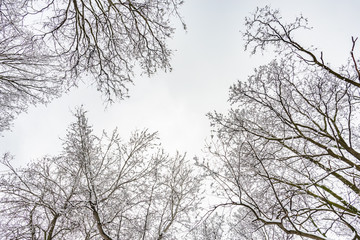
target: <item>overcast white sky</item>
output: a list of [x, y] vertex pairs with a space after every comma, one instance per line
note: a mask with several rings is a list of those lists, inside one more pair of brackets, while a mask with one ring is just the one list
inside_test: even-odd
[[[149, 78], [144, 76], [135, 78], [135, 85], [130, 88], [130, 98], [105, 108], [100, 93], [96, 92], [94, 87], [82, 85], [45, 106], [31, 107], [27, 114], [23, 113], [15, 121], [11, 131], [4, 132], [0, 140], [0, 154], [8, 151], [16, 156], [16, 165], [47, 155], [54, 155], [61, 151], [61, 142], [59, 138], [64, 137], [66, 128], [74, 120], [70, 111], [83, 104], [88, 111], [89, 120], [98, 134], [104, 129], [110, 131], [117, 126], [126, 140], [131, 130], [148, 128], [152, 131], [159, 131], [161, 141], [168, 152], [173, 153], [177, 150], [181, 152], [187, 151], [190, 158], [196, 155], [201, 156], [205, 139], [210, 137], [210, 128], [206, 113], [214, 110], [225, 112], [229, 107], [227, 102], [229, 86], [239, 80], [244, 80], [252, 73], [254, 68], [269, 61], [274, 56], [272, 52], [251, 56], [249, 52], [244, 52], [244, 44], [240, 31], [244, 30], [244, 18], [257, 8], [267, 4], [280, 10], [285, 20], [289, 20], [300, 14], [308, 18], [313, 30], [300, 33], [299, 40], [307, 46], [313, 45], [323, 52], [325, 60], [336, 66], [346, 62], [351, 48], [351, 36], [360, 37], [360, 0], [304, 0], [300, 1], [284, 0], [246, 0], [187, 0], [181, 10], [188, 27], [188, 32], [182, 30], [179, 22], [174, 22], [178, 30], [168, 45], [174, 50], [172, 61], [173, 71], [169, 73], [159, 73]], [[360, 56], [360, 39], [356, 52]]]

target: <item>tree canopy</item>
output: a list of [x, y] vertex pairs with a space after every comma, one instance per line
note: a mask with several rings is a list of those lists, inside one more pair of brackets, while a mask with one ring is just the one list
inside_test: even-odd
[[134, 132], [128, 141], [122, 141], [116, 129], [110, 134], [104, 133], [99, 137], [94, 134], [83, 109], [79, 109], [75, 115], [75, 121], [69, 126], [66, 137], [63, 141], [63, 151], [60, 155], [52, 157], [48, 156], [27, 166], [16, 169], [11, 165], [11, 155], [5, 154], [1, 162], [8, 170], [0, 176], [0, 239], [156, 239], [177, 239], [190, 230], [191, 222], [194, 221], [195, 211], [201, 199], [199, 192], [201, 179], [190, 166], [184, 155], [178, 154], [171, 156], [162, 149], [157, 138], [157, 133], [150, 133], [146, 130]]
[[18, 113], [25, 111], [30, 104], [45, 103], [82, 81], [95, 85], [108, 102], [127, 97], [128, 85], [133, 82], [134, 68], [140, 69], [144, 73], [151, 75], [159, 69], [170, 70], [170, 59], [171, 51], [166, 44], [166, 40], [171, 37], [174, 30], [169, 21], [176, 16], [182, 21], [177, 9], [183, 1], [175, 0], [146, 0], [106, 1], [92, 0], [86, 1], [70, 0], [66, 1], [30, 0], [2, 0], [0, 6], [0, 131], [8, 129], [12, 121]]
[[[356, 53], [358, 39], [352, 36], [348, 61], [338, 69], [326, 60], [326, 54], [297, 40], [294, 34], [304, 29], [309, 29], [307, 19], [301, 16], [286, 24], [278, 11], [267, 6], [259, 9], [245, 19], [245, 48], [253, 54], [273, 50], [276, 58], [266, 64], [258, 67], [247, 79], [238, 81], [230, 87], [229, 101], [232, 107], [227, 113], [213, 112], [208, 114], [212, 128], [204, 159], [195, 157], [195, 164], [187, 159], [186, 154], [168, 154], [162, 147], [156, 132], [135, 130], [127, 140], [123, 140], [117, 128], [110, 133], [95, 134], [83, 108], [78, 108], [62, 142], [62, 153], [49, 155], [18, 168], [13, 167], [11, 153], [1, 156], [1, 164], [7, 170], [0, 172], [0, 239], [188, 239], [199, 240], [222, 239], [360, 239], [360, 60]], [[159, 69], [169, 70], [171, 52], [165, 42], [173, 33], [170, 20], [174, 16], [180, 18], [178, 8], [183, 2], [179, 0], [85, 0], [58, 1], [48, 0], [2, 0], [0, 6], [0, 132], [9, 128], [11, 121], [31, 104], [45, 103], [82, 81], [87, 81], [96, 86], [109, 102], [127, 97], [127, 85], [132, 83], [134, 74], [138, 69], [149, 76]], [[205, 196], [214, 204], [209, 207], [202, 201]]]
[[302, 17], [296, 18], [294, 22], [287, 24], [283, 22], [277, 10], [267, 7], [258, 9], [251, 17], [246, 18], [247, 29], [244, 34], [246, 45], [253, 53], [270, 45], [274, 46], [278, 58], [256, 69], [254, 74], [245, 81], [239, 81], [230, 88], [231, 109], [226, 116], [217, 112], [209, 114], [216, 136], [209, 146], [211, 156], [203, 165], [215, 182], [220, 194], [227, 200], [219, 206], [227, 206], [233, 210], [229, 220], [234, 236], [241, 239], [289, 239], [298, 236], [310, 239], [325, 239], [333, 237], [351, 239], [360, 239], [360, 207], [359, 202], [360, 190], [359, 186], [360, 162], [359, 108], [360, 78], [358, 62], [353, 53], [357, 39], [352, 38], [353, 45], [348, 63], [338, 70], [333, 69], [330, 64], [325, 62], [323, 53], [318, 54], [315, 50], [303, 46], [293, 38], [293, 32], [301, 28], [307, 28], [307, 21]]

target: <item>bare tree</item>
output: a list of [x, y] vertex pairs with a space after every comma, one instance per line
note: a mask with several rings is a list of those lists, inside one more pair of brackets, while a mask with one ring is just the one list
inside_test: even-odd
[[127, 96], [127, 85], [133, 82], [134, 67], [149, 75], [153, 73], [158, 69], [169, 70], [170, 66], [169, 61], [171, 52], [166, 45], [166, 41], [172, 34], [174, 30], [170, 25], [171, 18], [175, 16], [181, 19], [178, 9], [182, 2], [178, 0], [144, 0], [108, 1], [90, 0], [86, 1], [70, 0], [66, 1], [30, 0], [22, 0], [18, 1], [2, 0], [0, 4], [0, 111], [0, 131], [8, 129], [11, 121], [18, 113], [26, 110], [29, 104], [43, 103], [47, 102], [78, 83], [80, 79], [96, 86], [98, 90], [102, 92], [106, 100], [110, 102], [116, 99], [121, 99]]
[[230, 225], [232, 231], [238, 234], [238, 239], [292, 239], [296, 236], [311, 239], [341, 238], [348, 239], [360, 239], [360, 215], [359, 194], [360, 175], [359, 97], [360, 77], [358, 65], [359, 61], [354, 54], [356, 39], [352, 38], [353, 44], [349, 63], [336, 71], [325, 61], [322, 52], [318, 58], [317, 52], [303, 46], [294, 40], [291, 33], [300, 28], [307, 28], [306, 21], [302, 16], [289, 24], [283, 24], [278, 12], [266, 7], [256, 11], [252, 16], [246, 19], [247, 30], [244, 35], [247, 42], [247, 47], [252, 47], [253, 53], [260, 48], [264, 49], [267, 45], [273, 45], [279, 55], [279, 59], [257, 69], [247, 82], [239, 82], [231, 87], [230, 98], [233, 108], [226, 116], [215, 112], [209, 116], [218, 133], [209, 147], [212, 158], [203, 164], [217, 184], [219, 194], [227, 200], [220, 205], [230, 207], [234, 211]]
[[77, 206], [73, 200], [75, 194], [78, 190], [78, 183], [73, 181], [65, 176], [60, 175], [56, 166], [58, 158], [45, 158], [41, 161], [29, 164], [26, 168], [14, 169], [10, 163], [11, 159], [11, 155], [5, 154], [1, 162], [8, 168], [9, 172], [1, 176], [0, 192], [1, 202], [1, 225], [0, 238], [5, 239], [64, 239], [79, 226], [70, 219], [72, 212], [76, 211]]
[[61, 86], [64, 81], [58, 76], [62, 75], [59, 67], [50, 62], [51, 57], [47, 55], [40, 43], [32, 40], [32, 33], [23, 26], [23, 22], [26, 15], [24, 8], [24, 3], [21, 1], [10, 1], [4, 0], [0, 2], [0, 117], [0, 132], [9, 129], [11, 122], [15, 117], [19, 113], [26, 110], [28, 105], [47, 102], [52, 98], [58, 96], [61, 91]]
[[128, 142], [122, 142], [116, 129], [110, 136], [105, 133], [99, 138], [94, 135], [83, 110], [79, 109], [75, 115], [77, 120], [69, 127], [63, 144], [64, 150], [60, 156], [51, 158], [45, 158], [26, 167], [16, 170], [10, 164], [7, 154], [2, 161], [10, 171], [1, 176], [0, 189], [2, 218], [0, 226], [2, 239], [39, 239], [44, 237], [47, 239], [173, 239], [191, 223], [191, 216], [200, 200], [199, 193], [200, 179], [191, 169], [184, 156], [178, 154], [172, 158], [162, 150], [157, 140], [157, 134], [145, 131], [133, 133]]

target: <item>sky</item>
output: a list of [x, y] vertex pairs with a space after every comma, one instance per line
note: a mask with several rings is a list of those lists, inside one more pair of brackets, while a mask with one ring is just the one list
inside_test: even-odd
[[[107, 106], [94, 86], [89, 86], [90, 79], [85, 79], [83, 83], [49, 104], [30, 107], [27, 113], [20, 114], [14, 122], [11, 131], [3, 132], [0, 138], [0, 153], [9, 152], [15, 156], [14, 165], [18, 166], [47, 155], [55, 155], [61, 152], [61, 138], [65, 138], [66, 128], [74, 119], [72, 112], [82, 104], [88, 112], [88, 118], [96, 134], [100, 134], [103, 130], [111, 132], [116, 126], [125, 141], [133, 130], [146, 128], [150, 131], [158, 131], [162, 145], [171, 154], [187, 152], [187, 157], [202, 156], [206, 139], [210, 138], [210, 124], [206, 114], [215, 110], [224, 113], [231, 107], [227, 101], [230, 86], [238, 81], [246, 81], [247, 77], [252, 74], [255, 68], [270, 61], [275, 55], [270, 50], [253, 56], [244, 51], [244, 43], [241, 32], [245, 30], [243, 19], [258, 8], [269, 4], [272, 8], [279, 9], [285, 21], [290, 21], [300, 14], [309, 19], [309, 24], [313, 29], [296, 34], [297, 40], [305, 46], [316, 46], [319, 54], [323, 50], [324, 60], [336, 68], [347, 62], [352, 43], [351, 36], [360, 37], [360, 0], [304, 0], [300, 1], [284, 0], [186, 0], [181, 9], [181, 13], [188, 27], [187, 32], [183, 30], [179, 21], [175, 19], [173, 24], [177, 29], [173, 37], [168, 43], [169, 47], [174, 50], [171, 63], [174, 71], [165, 73], [161, 71], [150, 77], [137, 75], [134, 79], [134, 85], [130, 87], [129, 98]], [[360, 41], [354, 53], [360, 56]]]

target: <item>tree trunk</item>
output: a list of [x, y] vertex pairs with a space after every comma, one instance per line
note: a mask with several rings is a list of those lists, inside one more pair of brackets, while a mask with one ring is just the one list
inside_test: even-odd
[[99, 232], [99, 233], [104, 240], [112, 240], [112, 238], [107, 235], [104, 231], [102, 225], [98, 212], [95, 207], [95, 203], [94, 205], [91, 201], [90, 204], [90, 206], [92, 210], [93, 216], [96, 222], [97, 228]]

